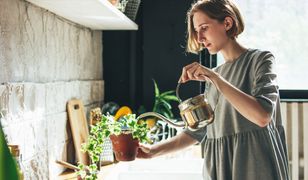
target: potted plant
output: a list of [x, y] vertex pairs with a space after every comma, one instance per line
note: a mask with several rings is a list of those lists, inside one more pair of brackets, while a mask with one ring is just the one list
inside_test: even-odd
[[155, 99], [153, 108], [153, 112], [156, 112], [161, 114], [170, 119], [174, 118], [173, 112], [172, 111], [172, 107], [170, 103], [173, 101], [178, 102], [180, 102], [179, 101], [175, 94], [175, 91], [173, 90], [168, 91], [164, 92], [161, 93], [155, 80], [153, 79], [155, 95]]
[[115, 156], [118, 161], [130, 161], [135, 159], [137, 152], [138, 147], [140, 142], [149, 142], [148, 134], [148, 130], [146, 123], [142, 122], [138, 122], [135, 114], [129, 114], [122, 117], [117, 120], [114, 119], [114, 116], [108, 114], [106, 115], [102, 115], [101, 121], [100, 121], [95, 125], [91, 126], [90, 135], [89, 135], [87, 143], [83, 144], [82, 148], [84, 152], [88, 152], [91, 160], [91, 164], [89, 165], [79, 164], [80, 172], [79, 170], [77, 174], [83, 179], [97, 179], [98, 166], [99, 158], [103, 150], [102, 146], [105, 139], [110, 138], [112, 142]]
[[[171, 102], [173, 101], [175, 102], [179, 102], [174, 90], [171, 90], [163, 92], [160, 91], [158, 86], [155, 80], [153, 78], [154, 90], [154, 98], [155, 98], [152, 111], [160, 114], [164, 116], [169, 119], [173, 119], [174, 117], [172, 110]], [[151, 118], [146, 118], [145, 121], [147, 124], [149, 128], [153, 128], [155, 126], [158, 119], [155, 117], [149, 117]], [[138, 111], [141, 114], [147, 111], [146, 110], [144, 107], [145, 106], [141, 106]]]

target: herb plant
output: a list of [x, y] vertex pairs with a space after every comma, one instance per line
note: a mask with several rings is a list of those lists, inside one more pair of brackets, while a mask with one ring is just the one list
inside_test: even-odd
[[78, 164], [80, 169], [77, 173], [82, 179], [93, 180], [97, 179], [98, 169], [97, 165], [100, 159], [99, 158], [103, 151], [103, 146], [104, 140], [110, 136], [111, 134], [120, 135], [123, 131], [127, 131], [131, 132], [134, 139], [138, 139], [141, 142], [150, 142], [147, 136], [148, 130], [146, 123], [142, 122], [138, 122], [135, 114], [129, 114], [122, 117], [118, 121], [114, 120], [114, 116], [108, 114], [106, 115], [102, 115], [101, 120], [96, 125], [92, 125], [91, 128], [87, 143], [82, 145], [82, 149], [84, 152], [88, 152], [91, 161], [91, 165]]

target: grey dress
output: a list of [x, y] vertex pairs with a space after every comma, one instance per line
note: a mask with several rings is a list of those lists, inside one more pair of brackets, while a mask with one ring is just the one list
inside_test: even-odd
[[230, 83], [242, 91], [256, 98], [265, 110], [271, 114], [272, 120], [270, 124], [262, 128], [243, 117], [218, 91], [213, 84], [209, 84], [207, 95], [209, 102], [214, 109], [215, 106], [215, 119], [213, 123], [202, 129], [193, 132], [188, 130], [184, 131], [200, 142], [205, 140], [204, 153], [204, 165], [203, 172], [205, 180], [289, 180], [288, 162], [284, 130], [282, 126], [280, 110], [280, 104], [278, 87], [276, 83], [276, 75], [273, 71], [274, 61], [273, 55], [269, 52], [252, 49], [247, 49], [237, 60], [230, 63], [227, 62], [214, 69], [218, 73]]

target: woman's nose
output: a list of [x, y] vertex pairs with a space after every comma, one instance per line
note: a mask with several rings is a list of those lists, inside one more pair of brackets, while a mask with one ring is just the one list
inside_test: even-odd
[[205, 38], [200, 32], [197, 34], [197, 38], [199, 39], [197, 39], [199, 43], [201, 43], [205, 42]]

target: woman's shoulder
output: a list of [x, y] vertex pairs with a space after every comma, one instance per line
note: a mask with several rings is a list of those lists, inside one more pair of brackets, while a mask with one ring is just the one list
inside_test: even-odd
[[247, 55], [248, 54], [251, 58], [257, 59], [261, 59], [274, 58], [274, 56], [270, 51], [257, 49], [248, 48], [247, 52], [248, 51]]
[[273, 62], [274, 61], [274, 57], [272, 53], [270, 51], [257, 49], [249, 48], [247, 48], [247, 49], [243, 55], [234, 63], [223, 63], [212, 69], [217, 72], [224, 68], [231, 68], [236, 66], [237, 67], [245, 66], [246, 68], [248, 64], [249, 64], [253, 66], [258, 66], [262, 64], [263, 64], [264, 61], [268, 61], [268, 60]]
[[265, 69], [272, 68], [272, 65], [275, 64], [275, 58], [273, 54], [269, 51], [257, 49], [250, 49], [250, 63], [249, 63], [251, 68], [251, 72], [263, 71], [261, 70], [265, 68], [267, 68]]

